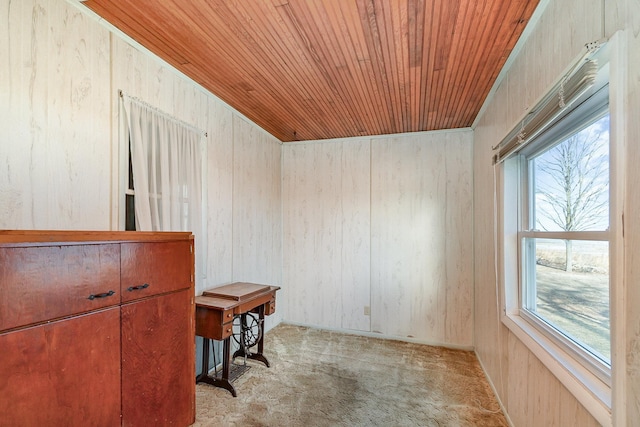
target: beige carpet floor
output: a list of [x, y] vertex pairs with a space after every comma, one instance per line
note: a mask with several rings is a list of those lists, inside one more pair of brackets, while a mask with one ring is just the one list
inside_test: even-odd
[[228, 391], [205, 384], [196, 385], [196, 427], [213, 426], [502, 426], [508, 425], [475, 356], [472, 352], [373, 338], [282, 324], [269, 331], [265, 337], [265, 353], [271, 364], [270, 368], [249, 360], [251, 368], [234, 382], [238, 395], [235, 399]]

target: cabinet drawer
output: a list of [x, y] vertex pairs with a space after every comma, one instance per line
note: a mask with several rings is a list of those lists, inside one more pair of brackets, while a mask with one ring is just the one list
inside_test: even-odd
[[120, 248], [118, 244], [98, 245], [41, 246], [33, 247], [0, 247], [0, 281], [2, 285], [0, 296], [0, 331], [81, 313], [120, 303]]
[[124, 243], [121, 247], [121, 295], [122, 303], [145, 297], [191, 287], [192, 261], [191, 240], [164, 242]]
[[233, 310], [217, 310], [200, 306], [196, 306], [196, 335], [215, 340], [223, 340], [233, 334], [233, 321], [234, 317]]
[[267, 316], [272, 314], [275, 313], [276, 306], [275, 297], [273, 297], [269, 302], [265, 304], [265, 309], [264, 314], [267, 315]]

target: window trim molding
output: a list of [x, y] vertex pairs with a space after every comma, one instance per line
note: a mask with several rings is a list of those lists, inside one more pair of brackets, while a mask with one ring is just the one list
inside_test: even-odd
[[612, 420], [614, 425], [627, 425], [626, 401], [627, 397], [626, 322], [626, 310], [625, 291], [627, 284], [625, 269], [624, 219], [625, 214], [626, 172], [627, 137], [626, 128], [630, 115], [625, 101], [627, 92], [628, 44], [629, 30], [619, 30], [610, 38], [610, 99], [609, 104], [611, 121], [610, 126], [610, 166], [612, 170], [610, 186], [610, 278], [611, 282], [610, 297], [610, 306], [612, 382]]

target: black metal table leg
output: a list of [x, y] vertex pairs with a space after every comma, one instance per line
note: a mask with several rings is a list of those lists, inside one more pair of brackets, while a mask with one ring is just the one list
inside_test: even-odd
[[226, 389], [231, 393], [233, 397], [238, 397], [235, 389], [229, 380], [230, 366], [230, 336], [223, 340], [223, 365], [221, 378], [213, 377], [208, 374], [208, 367], [210, 339], [204, 338], [203, 349], [203, 355], [202, 372], [196, 379], [196, 383], [203, 382], [218, 387]]
[[196, 378], [196, 383], [202, 381], [204, 377], [208, 376], [208, 372], [209, 368], [208, 366], [209, 358], [209, 348], [211, 340], [207, 338], [203, 338], [203, 348], [201, 368], [201, 372]]

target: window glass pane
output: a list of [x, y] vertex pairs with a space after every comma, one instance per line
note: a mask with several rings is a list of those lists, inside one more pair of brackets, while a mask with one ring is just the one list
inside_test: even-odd
[[135, 220], [135, 199], [133, 195], [126, 194], [125, 197], [126, 204], [125, 205], [125, 231], [136, 231]]
[[130, 190], [134, 190], [134, 185], [133, 170], [131, 152], [131, 146], [129, 142], [128, 164], [128, 187], [126, 187]]
[[609, 229], [609, 115], [607, 114], [586, 128], [568, 137], [529, 161], [531, 189], [530, 227], [538, 230], [551, 231], [595, 231]]
[[610, 365], [609, 280], [609, 270], [608, 241], [589, 241], [529, 238], [525, 240], [525, 259], [534, 261], [525, 263], [525, 285], [523, 299], [523, 308], [538, 317], [600, 359]]

